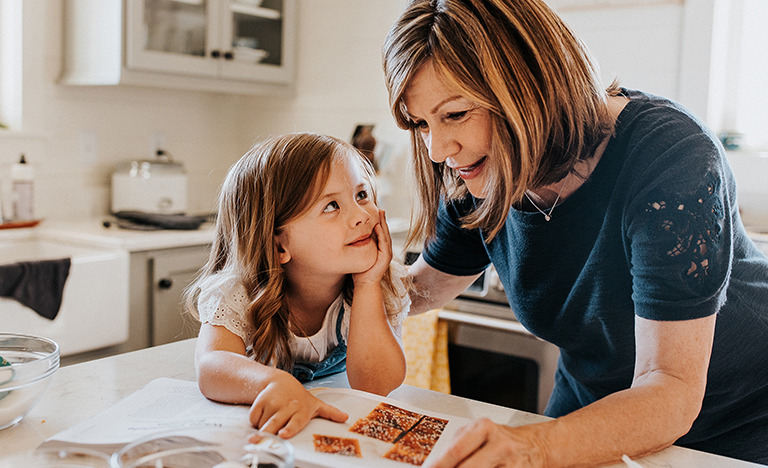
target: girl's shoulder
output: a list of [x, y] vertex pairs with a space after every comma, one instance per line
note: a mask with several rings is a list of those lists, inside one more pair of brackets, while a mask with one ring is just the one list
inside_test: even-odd
[[199, 302], [203, 302], [212, 299], [220, 299], [226, 297], [238, 297], [245, 298], [249, 296], [239, 276], [223, 272], [218, 272], [203, 280], [198, 286], [200, 291]]

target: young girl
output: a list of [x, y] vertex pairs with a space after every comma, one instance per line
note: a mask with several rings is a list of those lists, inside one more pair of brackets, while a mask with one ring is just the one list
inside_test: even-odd
[[327, 136], [302, 133], [271, 138], [255, 146], [230, 169], [220, 193], [216, 237], [209, 260], [198, 279], [187, 290], [187, 303], [192, 314], [198, 316], [202, 324], [196, 348], [196, 363], [200, 391], [209, 399], [236, 404], [251, 404], [250, 422], [259, 429], [288, 438], [300, 431], [313, 417], [320, 417], [343, 423], [348, 415], [312, 396], [300, 382], [347, 370], [350, 387], [385, 395], [403, 383], [405, 372], [401, 323], [409, 308], [404, 268], [392, 261], [391, 239], [383, 212], [376, 207], [373, 170], [363, 156], [348, 143]]

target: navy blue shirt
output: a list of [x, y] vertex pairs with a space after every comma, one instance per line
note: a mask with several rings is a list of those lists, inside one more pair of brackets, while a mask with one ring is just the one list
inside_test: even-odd
[[493, 262], [517, 319], [533, 334], [556, 345], [562, 350], [555, 387], [546, 414], [558, 417], [632, 385], [635, 358], [634, 317], [666, 321], [687, 320], [717, 314], [715, 338], [703, 408], [691, 431], [678, 441], [679, 445], [763, 463], [768, 463], [768, 260], [747, 236], [738, 213], [735, 181], [721, 146], [709, 130], [679, 104], [648, 94], [624, 90], [630, 101], [619, 116], [613, 137], [589, 180], [555, 209], [549, 223], [541, 213], [512, 209], [498, 235], [487, 245], [482, 230], [462, 230], [459, 219], [474, 208], [472, 196], [440, 207], [436, 238], [426, 244], [422, 257], [435, 269], [454, 275], [474, 275]]

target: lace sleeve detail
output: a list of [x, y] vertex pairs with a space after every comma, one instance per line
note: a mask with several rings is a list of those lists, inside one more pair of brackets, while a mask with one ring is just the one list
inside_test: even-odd
[[656, 230], [662, 238], [666, 256], [680, 259], [681, 276], [690, 287], [696, 288], [704, 286], [718, 275], [712, 270], [717, 268], [715, 261], [720, 245], [720, 239], [724, 214], [723, 204], [718, 194], [721, 182], [709, 172], [705, 181], [693, 198], [686, 201], [677, 201], [669, 200], [660, 194], [649, 202], [645, 211], [651, 214]]
[[731, 260], [729, 217], [727, 213], [726, 196], [720, 179], [710, 171], [698, 185], [690, 190], [666, 185], [646, 193], [644, 204], [633, 226], [631, 268], [633, 279], [633, 296], [636, 306], [636, 313], [642, 317], [657, 320], [679, 320], [696, 318], [715, 313], [725, 300], [724, 292], [729, 281]]
[[241, 337], [246, 347], [253, 342], [254, 329], [247, 317], [246, 308], [249, 302], [245, 289], [239, 281], [230, 280], [217, 287], [201, 292], [198, 308], [201, 322], [224, 327], [231, 332]]

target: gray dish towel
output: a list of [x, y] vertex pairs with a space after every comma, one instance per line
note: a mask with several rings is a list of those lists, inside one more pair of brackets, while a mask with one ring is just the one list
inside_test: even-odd
[[60, 310], [63, 294], [64, 286], [70, 270], [71, 262], [69, 258], [54, 260], [29, 261], [10, 264], [0, 265], [0, 297], [12, 298], [49, 320], [54, 320]]

